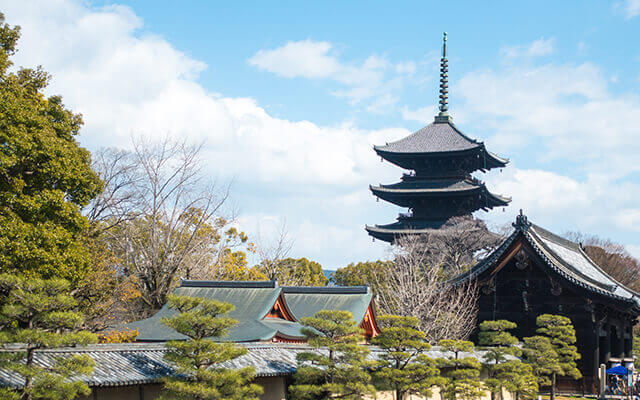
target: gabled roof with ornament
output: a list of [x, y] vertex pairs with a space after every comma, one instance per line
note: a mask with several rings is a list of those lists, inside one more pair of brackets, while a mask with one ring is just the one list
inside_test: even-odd
[[513, 224], [514, 231], [498, 248], [468, 271], [451, 280], [450, 283], [457, 284], [474, 279], [480, 279], [493, 271], [509, 252], [513, 244], [522, 238], [542, 260], [544, 265], [578, 287], [593, 293], [619, 301], [635, 309], [640, 313], [640, 295], [614, 279], [599, 266], [585, 253], [580, 244], [572, 242], [530, 222], [520, 209], [520, 213]]

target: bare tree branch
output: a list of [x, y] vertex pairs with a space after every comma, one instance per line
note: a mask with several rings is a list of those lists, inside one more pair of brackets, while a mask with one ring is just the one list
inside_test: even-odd
[[202, 146], [189, 145], [183, 141], [176, 141], [167, 137], [160, 141], [134, 139], [132, 152], [103, 151], [97, 159], [97, 168], [106, 183], [105, 192], [88, 211], [88, 216], [97, 225], [105, 227], [103, 231], [111, 250], [117, 255], [123, 275], [134, 277], [140, 292], [141, 299], [152, 311], [161, 307], [180, 276], [214, 276], [223, 254], [229, 247], [228, 235], [221, 231], [228, 229], [229, 219], [223, 217], [223, 207], [229, 198], [230, 185], [221, 187], [205, 182], [200, 155]]
[[260, 271], [270, 280], [277, 280], [279, 276], [279, 263], [286, 258], [293, 247], [294, 241], [289, 237], [286, 225], [286, 221], [282, 221], [272, 241], [265, 241], [262, 237], [262, 233], [258, 229], [256, 244], [256, 251], [259, 258], [259, 262], [258, 266]]
[[446, 277], [464, 269], [461, 263], [451, 263], [445, 268], [443, 263], [434, 262], [434, 260], [461, 260], [455, 257], [435, 255], [428, 236], [411, 235], [398, 238], [395, 243], [393, 267], [383, 272], [374, 270], [374, 278], [378, 287], [377, 302], [382, 313], [416, 317], [420, 320], [422, 329], [431, 343], [436, 343], [442, 339], [465, 339], [473, 332], [477, 314], [477, 292], [475, 283], [454, 287], [446, 285], [444, 281]]

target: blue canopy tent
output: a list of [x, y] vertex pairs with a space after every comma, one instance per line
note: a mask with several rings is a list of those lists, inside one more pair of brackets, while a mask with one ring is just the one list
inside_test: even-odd
[[611, 375], [621, 375], [625, 376], [628, 375], [629, 371], [627, 368], [621, 365], [618, 365], [606, 370], [606, 374]]

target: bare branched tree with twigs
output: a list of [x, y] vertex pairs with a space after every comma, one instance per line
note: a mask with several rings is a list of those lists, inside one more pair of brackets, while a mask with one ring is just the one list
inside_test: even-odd
[[135, 218], [140, 204], [140, 193], [136, 189], [136, 185], [141, 177], [135, 163], [135, 158], [131, 152], [112, 148], [102, 148], [92, 154], [92, 168], [97, 172], [104, 183], [103, 191], [90, 202], [84, 213], [91, 224], [91, 233], [99, 234], [124, 222]]
[[100, 153], [95, 167], [106, 182], [105, 192], [94, 202], [86, 213], [96, 226], [100, 226], [110, 249], [116, 256], [121, 274], [134, 278], [144, 305], [152, 311], [160, 308], [180, 277], [214, 277], [234, 242], [244, 242], [247, 236], [228, 226], [232, 219], [222, 211], [227, 204], [230, 187], [226, 185], [219, 187], [205, 179], [200, 156], [201, 146], [190, 145], [185, 142], [165, 138], [159, 141], [133, 139], [133, 150], [129, 152], [107, 151]]
[[277, 280], [279, 277], [279, 266], [281, 261], [288, 257], [294, 243], [293, 239], [289, 236], [286, 225], [286, 221], [282, 221], [271, 241], [265, 240], [258, 229], [256, 244], [256, 251], [259, 261], [257, 266], [260, 272], [265, 275], [268, 280]]
[[434, 254], [434, 249], [429, 241], [431, 236], [411, 235], [397, 238], [395, 242], [392, 267], [384, 272], [374, 271], [376, 286], [380, 288], [377, 294], [377, 302], [382, 313], [416, 317], [420, 320], [422, 329], [431, 343], [436, 343], [442, 339], [466, 339], [473, 332], [477, 315], [477, 288], [474, 282], [457, 286], [451, 286], [446, 283], [447, 278], [463, 271], [465, 267], [460, 263], [451, 263], [437, 262], [442, 256]]
[[432, 230], [420, 237], [428, 251], [429, 260], [431, 264], [442, 266], [444, 271], [451, 276], [469, 268], [476, 263], [477, 259], [482, 259], [500, 244], [504, 238], [503, 235], [491, 232], [483, 221], [469, 216], [450, 218], [441, 228]]

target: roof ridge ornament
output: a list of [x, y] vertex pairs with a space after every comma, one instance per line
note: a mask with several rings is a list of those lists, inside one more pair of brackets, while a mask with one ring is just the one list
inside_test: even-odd
[[440, 64], [440, 75], [439, 98], [439, 114], [435, 118], [435, 123], [447, 123], [452, 121], [451, 117], [448, 113], [448, 70], [447, 47], [447, 32], [443, 32], [443, 37], [442, 56]]
[[531, 224], [528, 220], [527, 216], [523, 214], [523, 210], [521, 209], [520, 208], [519, 215], [517, 215], [515, 223], [512, 224], [514, 228], [519, 229], [528, 229], [531, 225]]

